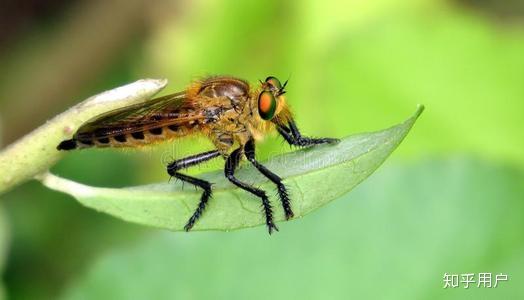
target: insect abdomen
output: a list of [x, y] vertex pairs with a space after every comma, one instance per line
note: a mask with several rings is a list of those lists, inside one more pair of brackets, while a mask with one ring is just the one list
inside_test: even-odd
[[83, 133], [69, 140], [62, 141], [57, 148], [59, 150], [69, 150], [93, 147], [135, 147], [154, 143], [165, 140], [185, 136], [193, 129], [196, 124], [191, 124], [191, 127], [183, 125], [170, 125], [134, 131], [117, 135], [105, 136], [97, 137], [96, 134], [91, 134]]
[[69, 140], [65, 140], [60, 143], [57, 147], [57, 150], [72, 150], [77, 148], [78, 146], [76, 139], [71, 139]]

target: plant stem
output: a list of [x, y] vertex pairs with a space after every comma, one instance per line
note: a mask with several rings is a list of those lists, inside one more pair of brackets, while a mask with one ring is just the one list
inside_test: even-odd
[[70, 138], [83, 123], [102, 113], [144, 101], [148, 99], [165, 87], [167, 80], [151, 79], [143, 79], [99, 94], [91, 97], [67, 110], [7, 147], [0, 152], [0, 194], [19, 184], [29, 180], [46, 171], [62, 157], [64, 153], [57, 150], [56, 147], [60, 141]]

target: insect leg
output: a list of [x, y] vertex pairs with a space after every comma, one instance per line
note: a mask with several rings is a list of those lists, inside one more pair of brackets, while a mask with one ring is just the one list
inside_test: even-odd
[[264, 166], [257, 161], [255, 157], [255, 145], [254, 140], [250, 139], [244, 147], [245, 154], [247, 158], [262, 174], [273, 182], [277, 187], [278, 192], [285, 214], [286, 219], [288, 220], [294, 216], [294, 215], [291, 209], [289, 196], [287, 190], [280, 177], [269, 170]]
[[227, 179], [240, 188], [251, 193], [255, 195], [261, 199], [266, 219], [266, 223], [270, 235], [273, 230], [279, 231], [273, 221], [272, 210], [271, 205], [265, 191], [262, 190], [240, 181], [234, 176], [235, 169], [238, 167], [242, 154], [242, 148], [238, 148], [232, 152], [229, 156], [226, 161], [224, 172]]
[[281, 124], [277, 125], [277, 130], [284, 138], [289, 144], [298, 146], [303, 147], [314, 145], [327, 143], [332, 144], [339, 142], [339, 139], [331, 138], [314, 138], [306, 137], [302, 136], [295, 123], [292, 120], [288, 122], [289, 127]]
[[291, 134], [290, 130], [287, 126], [277, 125], [276, 128], [280, 135], [291, 145], [295, 145], [295, 139], [293, 135]]
[[220, 156], [220, 152], [217, 150], [213, 150], [174, 161], [167, 166], [167, 170], [168, 174], [181, 180], [202, 188], [204, 190], [201, 196], [199, 204], [196, 210], [188, 221], [184, 227], [185, 231], [189, 231], [193, 226], [203, 212], [208, 201], [212, 193], [211, 188], [211, 184], [207, 181], [189, 176], [178, 172], [178, 170], [190, 167], [217, 157]]

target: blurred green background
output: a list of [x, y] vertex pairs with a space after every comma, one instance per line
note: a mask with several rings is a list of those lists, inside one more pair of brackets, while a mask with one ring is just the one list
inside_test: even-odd
[[[269, 1], [158, 1], [130, 0], [24, 1], [4, 0], [0, 5], [0, 119], [2, 147], [88, 96], [142, 78], [168, 78], [170, 83], [163, 93], [178, 91], [196, 78], [210, 74], [230, 74], [255, 82], [270, 75], [289, 80], [288, 99], [304, 134], [341, 137], [354, 133], [382, 129], [405, 119], [421, 102], [427, 109], [405, 141], [379, 170], [349, 194], [305, 218], [280, 225], [280, 232], [269, 237], [263, 227], [230, 232], [175, 233], [132, 225], [80, 206], [69, 196], [45, 189], [37, 182], [29, 182], [0, 197], [0, 265], [3, 275], [0, 297], [15, 299], [299, 299], [517, 299], [524, 294], [524, 2], [484, 0]], [[125, 186], [168, 180], [164, 169], [165, 155], [175, 147], [168, 144], [146, 151], [87, 150], [68, 154], [52, 171], [62, 176], [97, 186]], [[444, 288], [443, 274], [481, 273], [508, 274], [509, 280], [494, 288]], [[274, 135], [260, 145], [259, 158], [266, 158], [276, 151], [289, 151]], [[210, 147], [209, 142], [182, 142], [175, 145], [184, 155]]]

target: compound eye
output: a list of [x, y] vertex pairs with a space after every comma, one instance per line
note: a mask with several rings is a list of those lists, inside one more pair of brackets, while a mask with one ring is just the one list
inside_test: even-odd
[[260, 93], [258, 100], [258, 107], [259, 115], [265, 120], [271, 120], [273, 117], [275, 113], [277, 104], [274, 96], [272, 92], [267, 91], [263, 91], [265, 92]]
[[283, 87], [282, 86], [280, 82], [276, 77], [271, 76], [266, 78], [266, 83], [270, 84], [272, 86], [277, 90], [279, 90]]

